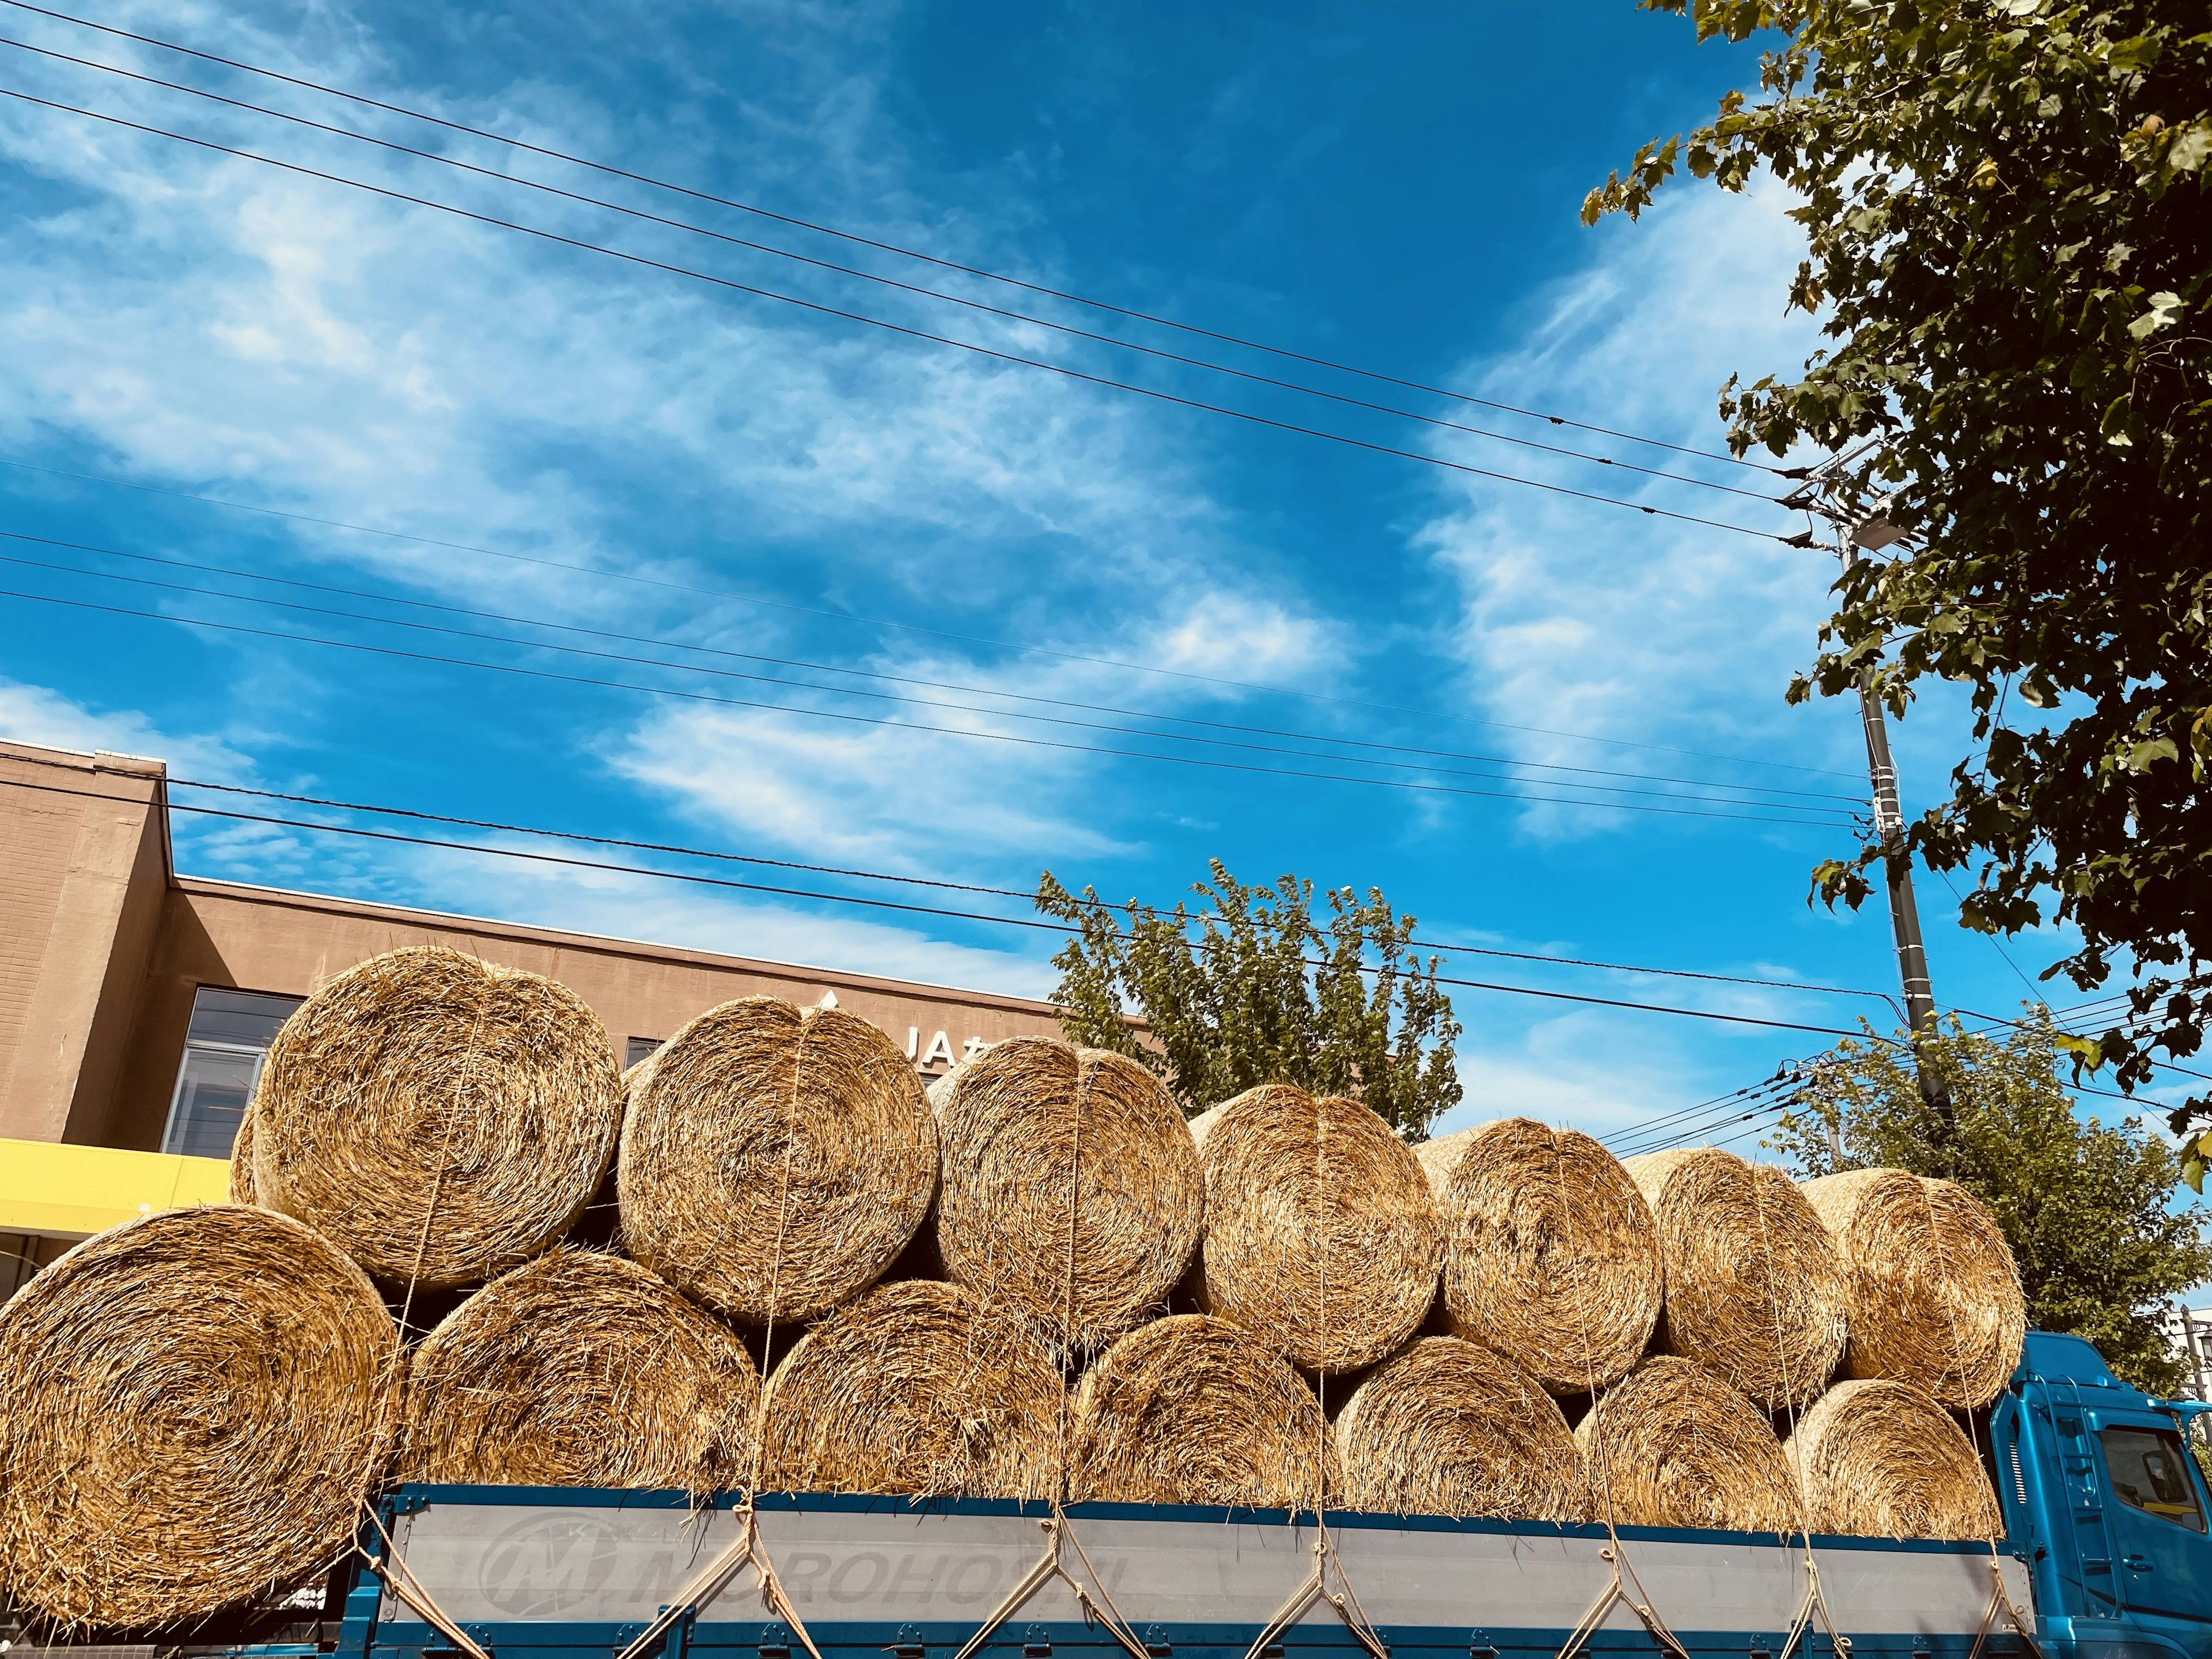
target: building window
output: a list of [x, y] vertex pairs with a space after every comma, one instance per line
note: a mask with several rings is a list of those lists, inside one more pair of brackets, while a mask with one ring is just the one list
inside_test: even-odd
[[633, 1036], [627, 1037], [626, 1043], [625, 1069], [635, 1066], [655, 1054], [664, 1044], [665, 1040]]
[[280, 1026], [305, 999], [204, 987], [198, 989], [161, 1150], [168, 1153], [227, 1160], [270, 1044]]

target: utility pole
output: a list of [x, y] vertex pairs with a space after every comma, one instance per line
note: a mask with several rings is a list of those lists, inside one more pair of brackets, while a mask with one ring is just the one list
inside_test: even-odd
[[[1885, 714], [1870, 668], [1857, 678], [1861, 719], [1868, 758], [1874, 828], [1884, 863], [1888, 902], [1908, 1026], [1913, 1035], [1922, 1095], [1948, 1124], [1955, 1125], [1948, 1090], [1929, 1065], [1923, 1042], [1936, 1032], [1936, 1015]], [[1845, 469], [1870, 453], [1880, 441], [1873, 438], [1805, 471], [1798, 487], [1781, 504], [1825, 519], [1834, 530], [1839, 558], [1847, 574], [1865, 555], [1906, 539], [1885, 515], [1886, 497], [1869, 508], [1860, 506], [1844, 477]], [[1818, 545], [1811, 532], [1791, 544], [1808, 548]]]

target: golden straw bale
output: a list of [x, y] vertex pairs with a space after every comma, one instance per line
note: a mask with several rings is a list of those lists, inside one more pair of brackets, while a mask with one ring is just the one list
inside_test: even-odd
[[1334, 1437], [1343, 1477], [1343, 1501], [1351, 1508], [1402, 1513], [1579, 1522], [1589, 1519], [1590, 1508], [1583, 1456], [1556, 1402], [1528, 1373], [1499, 1353], [1455, 1338], [1437, 1336], [1422, 1339], [1364, 1377], [1335, 1421]]
[[695, 1018], [632, 1073], [617, 1182], [625, 1249], [690, 1294], [750, 1325], [795, 1324], [815, 1318], [867, 1289], [905, 1247], [927, 1215], [938, 1176], [938, 1132], [917, 1077], [890, 1039], [873, 1025], [836, 1008], [799, 1008], [772, 997], [751, 997], [725, 1003]]
[[257, 1204], [252, 1172], [253, 1112], [250, 1103], [242, 1116], [231, 1151], [228, 1176], [228, 1194], [233, 1204], [250, 1206]]
[[945, 1164], [933, 1238], [945, 1277], [1027, 1317], [1055, 1345], [1079, 1352], [1101, 1347], [1158, 1307], [1187, 1271], [1203, 1221], [1206, 1188], [1197, 1150], [1180, 1110], [1161, 1084], [1133, 1060], [1039, 1037], [1018, 1037], [997, 1044], [955, 1074], [939, 1110]]
[[403, 1479], [435, 1482], [715, 1490], [749, 1480], [760, 1386], [756, 1367], [738, 1335], [641, 1264], [563, 1246], [494, 1280], [444, 1319], [413, 1353], [399, 1468]]
[[1995, 1498], [1980, 1460], [1957, 1422], [1927, 1392], [1885, 1379], [1843, 1382], [1823, 1395], [1799, 1420], [1784, 1449], [1802, 1485], [1813, 1531], [1855, 1535], [1950, 1540], [1992, 1539], [2003, 1529]]
[[1711, 1368], [1686, 1358], [1656, 1355], [1604, 1394], [1575, 1432], [1589, 1472], [1592, 1504], [1601, 1519], [1609, 1511], [1616, 1523], [1786, 1533], [1799, 1526], [1799, 1506], [1789, 1463], [1768, 1418]]
[[1206, 1218], [1194, 1286], [1200, 1308], [1264, 1337], [1303, 1369], [1332, 1375], [1371, 1365], [1401, 1346], [1422, 1322], [1434, 1297], [1441, 1254], [1441, 1232], [1433, 1200], [1415, 1155], [1379, 1116], [1360, 1103], [1275, 1083], [1249, 1090], [1190, 1121], [1205, 1173]]
[[1802, 1189], [1833, 1238], [1844, 1267], [1850, 1323], [1843, 1370], [1850, 1377], [1890, 1379], [1913, 1384], [1954, 1409], [1979, 1409], [2002, 1392], [2019, 1361], [2027, 1323], [2025, 1300], [2012, 1252], [1994, 1216], [1972, 1194], [1949, 1181], [1919, 1177], [1902, 1170], [1870, 1168], [1803, 1182]]
[[1625, 1166], [1650, 1203], [1658, 1223], [1667, 1291], [1658, 1338], [1662, 1351], [1705, 1362], [1769, 1412], [1808, 1402], [1821, 1393], [1842, 1358], [1847, 1329], [1843, 1262], [1820, 1219], [1794, 1182], [1773, 1166], [1752, 1164], [1728, 1152], [1706, 1146], [1630, 1158]]
[[1588, 1394], [1626, 1376], [1649, 1345], [1662, 1305], [1663, 1285], [1658, 1228], [1642, 1194], [1613, 1155], [1586, 1134], [1513, 1117], [1428, 1141], [1416, 1151], [1437, 1197], [1444, 1230], [1443, 1304], [1454, 1334], [1510, 1356], [1554, 1394]]
[[255, 1096], [252, 1185], [258, 1202], [316, 1226], [380, 1279], [437, 1288], [477, 1283], [526, 1261], [562, 1238], [588, 1201], [612, 1157], [621, 1120], [618, 1076], [605, 1028], [579, 996], [553, 981], [434, 945], [403, 948], [366, 960], [329, 981], [289, 1018], [274, 1040]]
[[265, 1209], [211, 1205], [151, 1214], [78, 1244], [40, 1273], [0, 1311], [0, 1348], [9, 1364], [7, 1408], [0, 1418], [0, 1579], [16, 1602], [64, 1626], [143, 1629], [198, 1617], [322, 1571], [350, 1542], [362, 1497], [383, 1467], [397, 1416], [398, 1336], [392, 1317], [361, 1268], [307, 1226]]
[[1152, 1322], [1116, 1340], [1085, 1371], [1075, 1397], [1070, 1480], [1074, 1498], [1098, 1500], [1313, 1509], [1338, 1487], [1336, 1455], [1318, 1400], [1293, 1369], [1254, 1335], [1221, 1318], [1182, 1314]]
[[986, 1305], [958, 1286], [935, 1281], [904, 1280], [884, 1285], [823, 1319], [793, 1346], [768, 1383], [763, 1435], [763, 1484], [770, 1490], [849, 1491], [899, 1495], [1049, 1498], [1057, 1487], [1066, 1394], [1052, 1358], [1023, 1320]]

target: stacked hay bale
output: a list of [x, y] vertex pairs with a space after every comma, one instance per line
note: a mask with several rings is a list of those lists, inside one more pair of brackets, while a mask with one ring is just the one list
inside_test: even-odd
[[435, 946], [420, 946], [377, 956], [333, 978], [291, 1015], [272, 1042], [252, 1105], [251, 1191], [258, 1203], [314, 1226], [380, 1281], [436, 1288], [479, 1284], [544, 1251], [565, 1235], [590, 1200], [613, 1155], [621, 1120], [618, 1080], [606, 1031], [582, 1000], [556, 981]]
[[690, 1294], [744, 1324], [793, 1326], [818, 1317], [866, 1290], [904, 1249], [923, 1221], [937, 1190], [938, 1131], [916, 1075], [881, 1030], [836, 1008], [800, 1008], [769, 997], [730, 1001], [698, 1016], [631, 1073], [617, 1177], [623, 1241], [629, 1253]]
[[1509, 1357], [1557, 1395], [1584, 1394], [1609, 1386], [1628, 1372], [1645, 1352], [1660, 1315], [1664, 1282], [1658, 1226], [1638, 1186], [1608, 1150], [1586, 1135], [1517, 1117], [1486, 1124], [1424, 1144], [1418, 1154], [1441, 1212], [1445, 1243], [1442, 1299], [1453, 1334]]
[[1102, 1500], [1313, 1509], [1339, 1484], [1334, 1445], [1315, 1393], [1268, 1345], [1237, 1325], [1205, 1315], [1176, 1315], [1152, 1322], [1121, 1338], [1086, 1370], [1074, 1401], [1070, 1482], [1073, 1498]]
[[1342, 1475], [1341, 1500], [1350, 1508], [1403, 1513], [1578, 1522], [1589, 1519], [1590, 1509], [1583, 1460], [1559, 1406], [1530, 1375], [1504, 1356], [1456, 1338], [1424, 1337], [1362, 1379], [1335, 1421], [1334, 1440]]
[[1784, 1449], [1802, 1485], [1811, 1530], [1832, 1534], [1949, 1540], [1993, 1540], [2005, 1529], [1981, 1461], [1957, 1423], [1933, 1396], [1904, 1383], [1880, 1379], [1843, 1382], [1821, 1397], [1796, 1425]]
[[944, 1164], [933, 1229], [934, 1250], [945, 1278], [987, 1303], [1025, 1319], [1064, 1358], [1095, 1352], [1159, 1309], [1189, 1265], [1204, 1216], [1205, 1183], [1197, 1150], [1177, 1105], [1152, 1073], [1121, 1054], [1022, 1036], [996, 1045], [946, 1079], [937, 1109]]
[[1869, 1169], [1808, 1181], [1801, 1188], [1830, 1234], [1843, 1265], [1849, 1329], [1842, 1370], [1851, 1378], [1893, 1380], [1911, 1385], [1955, 1410], [1979, 1410], [2002, 1392], [2017, 1365], [2027, 1327], [2025, 1299], [2011, 1251], [1996, 1219], [1976, 1198], [1952, 1182], [1921, 1177], [1897, 1169]]
[[1664, 1355], [1650, 1358], [1601, 1396], [1575, 1432], [1588, 1467], [1595, 1513], [1620, 1523], [1788, 1533], [1799, 1526], [1799, 1505], [1790, 1463], [1768, 1419], [1711, 1367], [1694, 1360]]
[[718, 1490], [749, 1482], [760, 1383], [755, 1365], [738, 1336], [641, 1265], [602, 1254], [562, 1247], [491, 1282], [441, 1322], [412, 1354], [399, 1474], [405, 1480], [436, 1482]]
[[1657, 1222], [1667, 1291], [1658, 1334], [1663, 1352], [1703, 1362], [1766, 1411], [1789, 1410], [1808, 1403], [1823, 1391], [1843, 1355], [1847, 1329], [1843, 1267], [1829, 1234], [1804, 1194], [1784, 1172], [1708, 1147], [1657, 1152], [1628, 1159], [1625, 1166], [1649, 1203]]
[[909, 1280], [884, 1285], [816, 1324], [791, 1350], [768, 1384], [763, 1437], [761, 1482], [771, 1490], [872, 1492], [903, 1495], [1049, 1498], [1060, 1487], [1065, 1395], [1053, 1357], [1026, 1322], [949, 1283]]
[[81, 1243], [40, 1273], [0, 1311], [0, 1346], [9, 1365], [9, 1408], [0, 1414], [0, 1579], [14, 1601], [63, 1626], [151, 1627], [201, 1617], [272, 1586], [288, 1586], [325, 1567], [351, 1540], [362, 1500], [381, 1472], [396, 1419], [398, 1339], [392, 1319], [360, 1267], [310, 1229], [272, 1211], [217, 1205], [153, 1214]]
[[1421, 1323], [1434, 1298], [1442, 1242], [1435, 1206], [1415, 1155], [1380, 1117], [1356, 1100], [1316, 1097], [1289, 1085], [1268, 1085], [1246, 1091], [1190, 1122], [1205, 1172], [1205, 1225], [1192, 1284], [1200, 1308], [1263, 1337], [1304, 1370], [1330, 1376], [1369, 1366], [1399, 1348]]

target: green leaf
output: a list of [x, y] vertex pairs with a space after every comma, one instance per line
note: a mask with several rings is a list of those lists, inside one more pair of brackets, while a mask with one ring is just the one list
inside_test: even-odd
[[2179, 295], [2171, 291], [2163, 291], [2151, 295], [2149, 310], [2128, 325], [2128, 333], [2138, 339], [2147, 338], [2151, 333], [2172, 325], [2187, 310], [2186, 305]]

